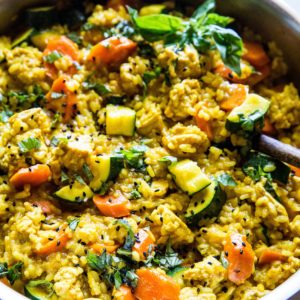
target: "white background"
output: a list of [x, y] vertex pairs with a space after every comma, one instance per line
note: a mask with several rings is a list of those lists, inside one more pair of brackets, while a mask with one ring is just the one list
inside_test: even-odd
[[286, 2], [300, 14], [300, 0], [285, 0], [285, 2]]

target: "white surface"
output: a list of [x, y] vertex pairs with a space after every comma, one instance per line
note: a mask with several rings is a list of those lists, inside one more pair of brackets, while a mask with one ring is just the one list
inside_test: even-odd
[[298, 14], [300, 14], [300, 0], [285, 0], [285, 2], [287, 2], [289, 6], [290, 6], [297, 11]]

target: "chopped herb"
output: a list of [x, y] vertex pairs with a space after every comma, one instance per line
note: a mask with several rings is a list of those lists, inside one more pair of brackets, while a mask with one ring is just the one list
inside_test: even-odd
[[15, 281], [21, 278], [21, 271], [23, 264], [22, 262], [18, 262], [10, 268], [9, 269], [7, 263], [0, 263], [0, 278], [6, 277], [9, 281], [11, 285], [13, 285]]
[[217, 181], [224, 186], [229, 186], [233, 187], [237, 185], [237, 184], [233, 178], [232, 177], [232, 176], [226, 173], [224, 173], [222, 174], [217, 177]]
[[29, 100], [30, 99], [30, 95], [22, 91], [11, 91], [7, 94], [9, 98], [10, 97], [15, 98], [18, 102], [19, 104], [23, 104]]
[[140, 145], [138, 146], [134, 146], [132, 147], [128, 150], [120, 150], [118, 153], [122, 154], [124, 156], [125, 164], [129, 167], [139, 171], [143, 171], [145, 168], [144, 158], [144, 154], [147, 149], [148, 148], [144, 145]]
[[55, 137], [55, 136], [51, 139], [50, 144], [50, 146], [56, 147], [61, 143], [66, 144], [68, 143], [68, 139], [64, 137]]
[[94, 176], [88, 165], [85, 163], [83, 165], [83, 171], [88, 180], [91, 181], [93, 180]]
[[75, 178], [80, 184], [85, 185], [86, 185], [85, 181], [83, 179], [80, 175], [76, 174], [74, 176]]
[[73, 231], [75, 231], [80, 221], [80, 219], [78, 218], [70, 218], [72, 219], [68, 219], [67, 222], [69, 226], [69, 228]]
[[86, 81], [82, 83], [83, 88], [87, 90], [94, 90], [97, 94], [102, 95], [106, 95], [112, 92], [111, 91], [111, 90], [107, 85], [99, 83], [94, 82], [90, 82]]
[[140, 199], [141, 197], [141, 195], [139, 191], [135, 189], [131, 191], [130, 195], [130, 199]]
[[224, 255], [223, 251], [221, 255], [220, 256], [220, 260], [222, 265], [226, 270], [228, 267], [228, 265], [229, 263], [225, 256], [227, 254]]
[[77, 44], [80, 45], [82, 44], [82, 38], [78, 33], [74, 32], [71, 32], [66, 36], [70, 39]]
[[43, 57], [43, 60], [48, 63], [52, 64], [57, 60], [63, 56], [63, 55], [56, 50], [54, 50], [54, 51], [47, 55]]
[[62, 169], [61, 174], [61, 183], [65, 183], [70, 181], [70, 179], [68, 175], [67, 176], [67, 172], [66, 174]]
[[177, 158], [173, 156], [166, 156], [161, 158], [157, 161], [162, 162], [164, 162], [168, 164], [173, 164], [171, 163], [177, 162]]
[[6, 123], [13, 114], [14, 113], [10, 110], [6, 108], [4, 108], [0, 113], [0, 122]]
[[120, 248], [118, 248], [117, 252], [119, 255], [131, 257], [132, 252], [132, 248], [136, 240], [134, 233], [130, 225], [127, 220], [123, 219], [119, 220], [118, 220], [117, 224], [121, 225], [123, 227], [127, 230], [127, 236], [126, 236], [124, 245]]
[[51, 122], [51, 129], [57, 128], [55, 127], [58, 125], [60, 121], [60, 115], [59, 113], [55, 113], [53, 117], [53, 120]]
[[18, 143], [19, 148], [22, 153], [26, 153], [32, 150], [36, 150], [40, 148], [41, 147], [41, 143], [40, 140], [34, 137], [30, 137], [26, 139], [25, 139]]

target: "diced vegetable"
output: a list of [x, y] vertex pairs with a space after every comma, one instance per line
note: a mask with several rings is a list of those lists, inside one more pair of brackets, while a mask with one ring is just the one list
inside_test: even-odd
[[234, 108], [227, 117], [226, 123], [226, 127], [229, 131], [233, 132], [252, 133], [262, 128], [264, 120], [264, 116], [268, 110], [270, 105], [270, 102], [264, 98], [256, 94], [249, 94], [246, 98], [244, 102], [239, 106]]
[[254, 42], [244, 41], [244, 49], [247, 51], [243, 54], [242, 58], [246, 60], [254, 66], [256, 67], [260, 67], [265, 65], [269, 63], [271, 61], [270, 60], [263, 48], [261, 44]]
[[236, 107], [240, 106], [243, 102], [245, 99], [247, 95], [247, 88], [245, 85], [239, 84], [232, 84], [230, 88], [230, 92], [228, 98], [222, 101], [220, 104], [221, 109], [225, 110], [226, 111], [230, 111]]
[[154, 246], [155, 242], [155, 239], [152, 233], [148, 230], [140, 229], [137, 234], [137, 240], [134, 245], [132, 249], [132, 250], [137, 252], [139, 255], [141, 259], [146, 259], [147, 256], [149, 252], [149, 248], [151, 244], [152, 245]]
[[189, 223], [196, 224], [200, 219], [205, 218], [217, 217], [226, 201], [226, 194], [221, 188], [219, 184], [216, 180], [212, 180], [211, 184], [203, 190], [198, 193], [194, 195], [190, 203], [185, 216]]
[[60, 38], [61, 35], [53, 31], [47, 30], [43, 31], [35, 32], [31, 35], [31, 42], [37, 47], [41, 50], [44, 50], [47, 46], [50, 41], [51, 40]]
[[237, 233], [234, 233], [227, 237], [224, 247], [225, 256], [229, 263], [228, 268], [228, 279], [238, 285], [244, 283], [246, 279], [250, 277], [254, 269], [254, 261], [255, 255], [252, 249], [251, 244], [248, 243], [245, 236]]
[[130, 204], [129, 200], [122, 195], [121, 194], [117, 196], [118, 197], [107, 195], [109, 196], [104, 196], [96, 195], [93, 197], [93, 201], [96, 206], [103, 215], [118, 218], [128, 216], [130, 215]]
[[113, 299], [122, 300], [135, 300], [135, 299], [132, 293], [131, 288], [125, 285], [121, 285], [119, 289], [114, 289], [113, 292]]
[[90, 187], [91, 187], [93, 191], [98, 192], [104, 183], [108, 181], [116, 179], [120, 172], [123, 167], [123, 157], [120, 155], [114, 154], [112, 155], [100, 155], [102, 156], [95, 155], [91, 156], [89, 160], [89, 165], [94, 176], [93, 180], [90, 183]]
[[28, 184], [32, 186], [38, 186], [50, 180], [52, 174], [50, 169], [47, 165], [43, 164], [38, 164], [27, 168], [22, 168], [15, 173], [10, 179], [10, 183], [17, 188], [19, 188], [25, 185], [26, 184]]
[[103, 65], [118, 64], [126, 60], [137, 48], [137, 44], [131, 40], [125, 37], [111, 37], [104, 40], [99, 43], [92, 48], [88, 56], [88, 60], [92, 61], [98, 65]]
[[34, 32], [34, 30], [35, 29], [31, 28], [29, 29], [24, 32], [20, 34], [12, 41], [11, 48], [13, 48], [19, 45], [28, 40], [29, 40], [29, 39]]
[[263, 251], [260, 256], [258, 262], [259, 265], [262, 265], [269, 264], [275, 261], [279, 261], [283, 262], [287, 260], [287, 256], [283, 255], [278, 251], [268, 248], [264, 250]]
[[24, 286], [24, 292], [25, 296], [26, 296], [32, 300], [56, 300], [57, 298], [56, 294], [54, 292], [53, 285], [51, 282], [44, 280], [32, 280]]
[[138, 269], [136, 273], [138, 277], [138, 283], [134, 295], [137, 299], [142, 300], [157, 300], [161, 299], [166, 300], [179, 300], [180, 287], [172, 278], [164, 274], [157, 270], [153, 269]]
[[199, 117], [198, 114], [196, 114], [195, 119], [197, 125], [207, 136], [209, 140], [212, 140], [213, 138], [213, 134], [211, 125], [209, 121], [204, 119], [204, 118]]
[[30, 8], [25, 10], [25, 16], [27, 24], [32, 27], [37, 28], [44, 28], [48, 27], [57, 21], [57, 12], [55, 6], [45, 6], [43, 7], [38, 7]]
[[106, 134], [111, 135], [116, 135], [133, 136], [134, 134], [135, 128], [135, 124], [136, 112], [133, 110], [127, 107], [121, 106], [107, 105], [106, 108]]
[[191, 195], [202, 190], [208, 186], [211, 182], [209, 178], [202, 172], [197, 163], [188, 159], [186, 159], [181, 161], [177, 162], [171, 164], [168, 168], [174, 179], [177, 185], [184, 191]]
[[276, 135], [276, 130], [270, 121], [268, 117], [265, 117], [264, 120], [264, 125], [262, 129], [262, 132], [267, 135], [272, 136]]
[[102, 254], [105, 249], [107, 253], [111, 253], [115, 252], [118, 248], [120, 246], [116, 245], [110, 245], [102, 243], [94, 243], [96, 244], [92, 244], [91, 247], [92, 248], [94, 252], [101, 254]]
[[47, 109], [48, 109], [56, 113], [61, 113], [63, 117], [63, 122], [68, 122], [75, 116], [77, 109], [77, 97], [75, 93], [69, 90], [67, 84], [70, 79], [68, 75], [61, 75], [54, 81], [51, 89], [46, 96], [47, 101], [46, 105]]
[[74, 183], [63, 187], [54, 193], [54, 196], [60, 199], [69, 203], [80, 204], [84, 202], [85, 202], [93, 197], [93, 193], [89, 186], [88, 186], [77, 181], [74, 182]]
[[298, 167], [294, 167], [296, 166], [289, 165], [290, 168], [294, 174], [296, 176], [300, 177], [300, 168]]
[[65, 247], [70, 238], [69, 237], [67, 233], [65, 232], [66, 226], [61, 226], [58, 231], [56, 237], [51, 240], [46, 239], [45, 243], [39, 248], [35, 250], [35, 253], [38, 255], [46, 256], [51, 254], [52, 253], [60, 251]]

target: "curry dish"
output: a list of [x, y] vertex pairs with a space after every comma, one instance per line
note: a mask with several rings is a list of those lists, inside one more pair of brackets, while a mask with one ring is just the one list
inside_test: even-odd
[[124, 1], [114, 0], [104, 5], [86, 2], [62, 11], [59, 7], [44, 7], [28, 9], [24, 12], [24, 32], [16, 37], [0, 36], [0, 213], [1, 229], [0, 246], [0, 277], [2, 282], [33, 300], [80, 300], [84, 299], [147, 300], [259, 299], [278, 286], [300, 268], [300, 169], [253, 150], [253, 141], [260, 132], [300, 148], [300, 101], [297, 89], [286, 78], [287, 68], [281, 51], [273, 42], [265, 41], [258, 35], [235, 23], [233, 19], [216, 13], [214, 1], [208, 0], [197, 8], [183, 10], [171, 3], [145, 5], [138, 9]]

